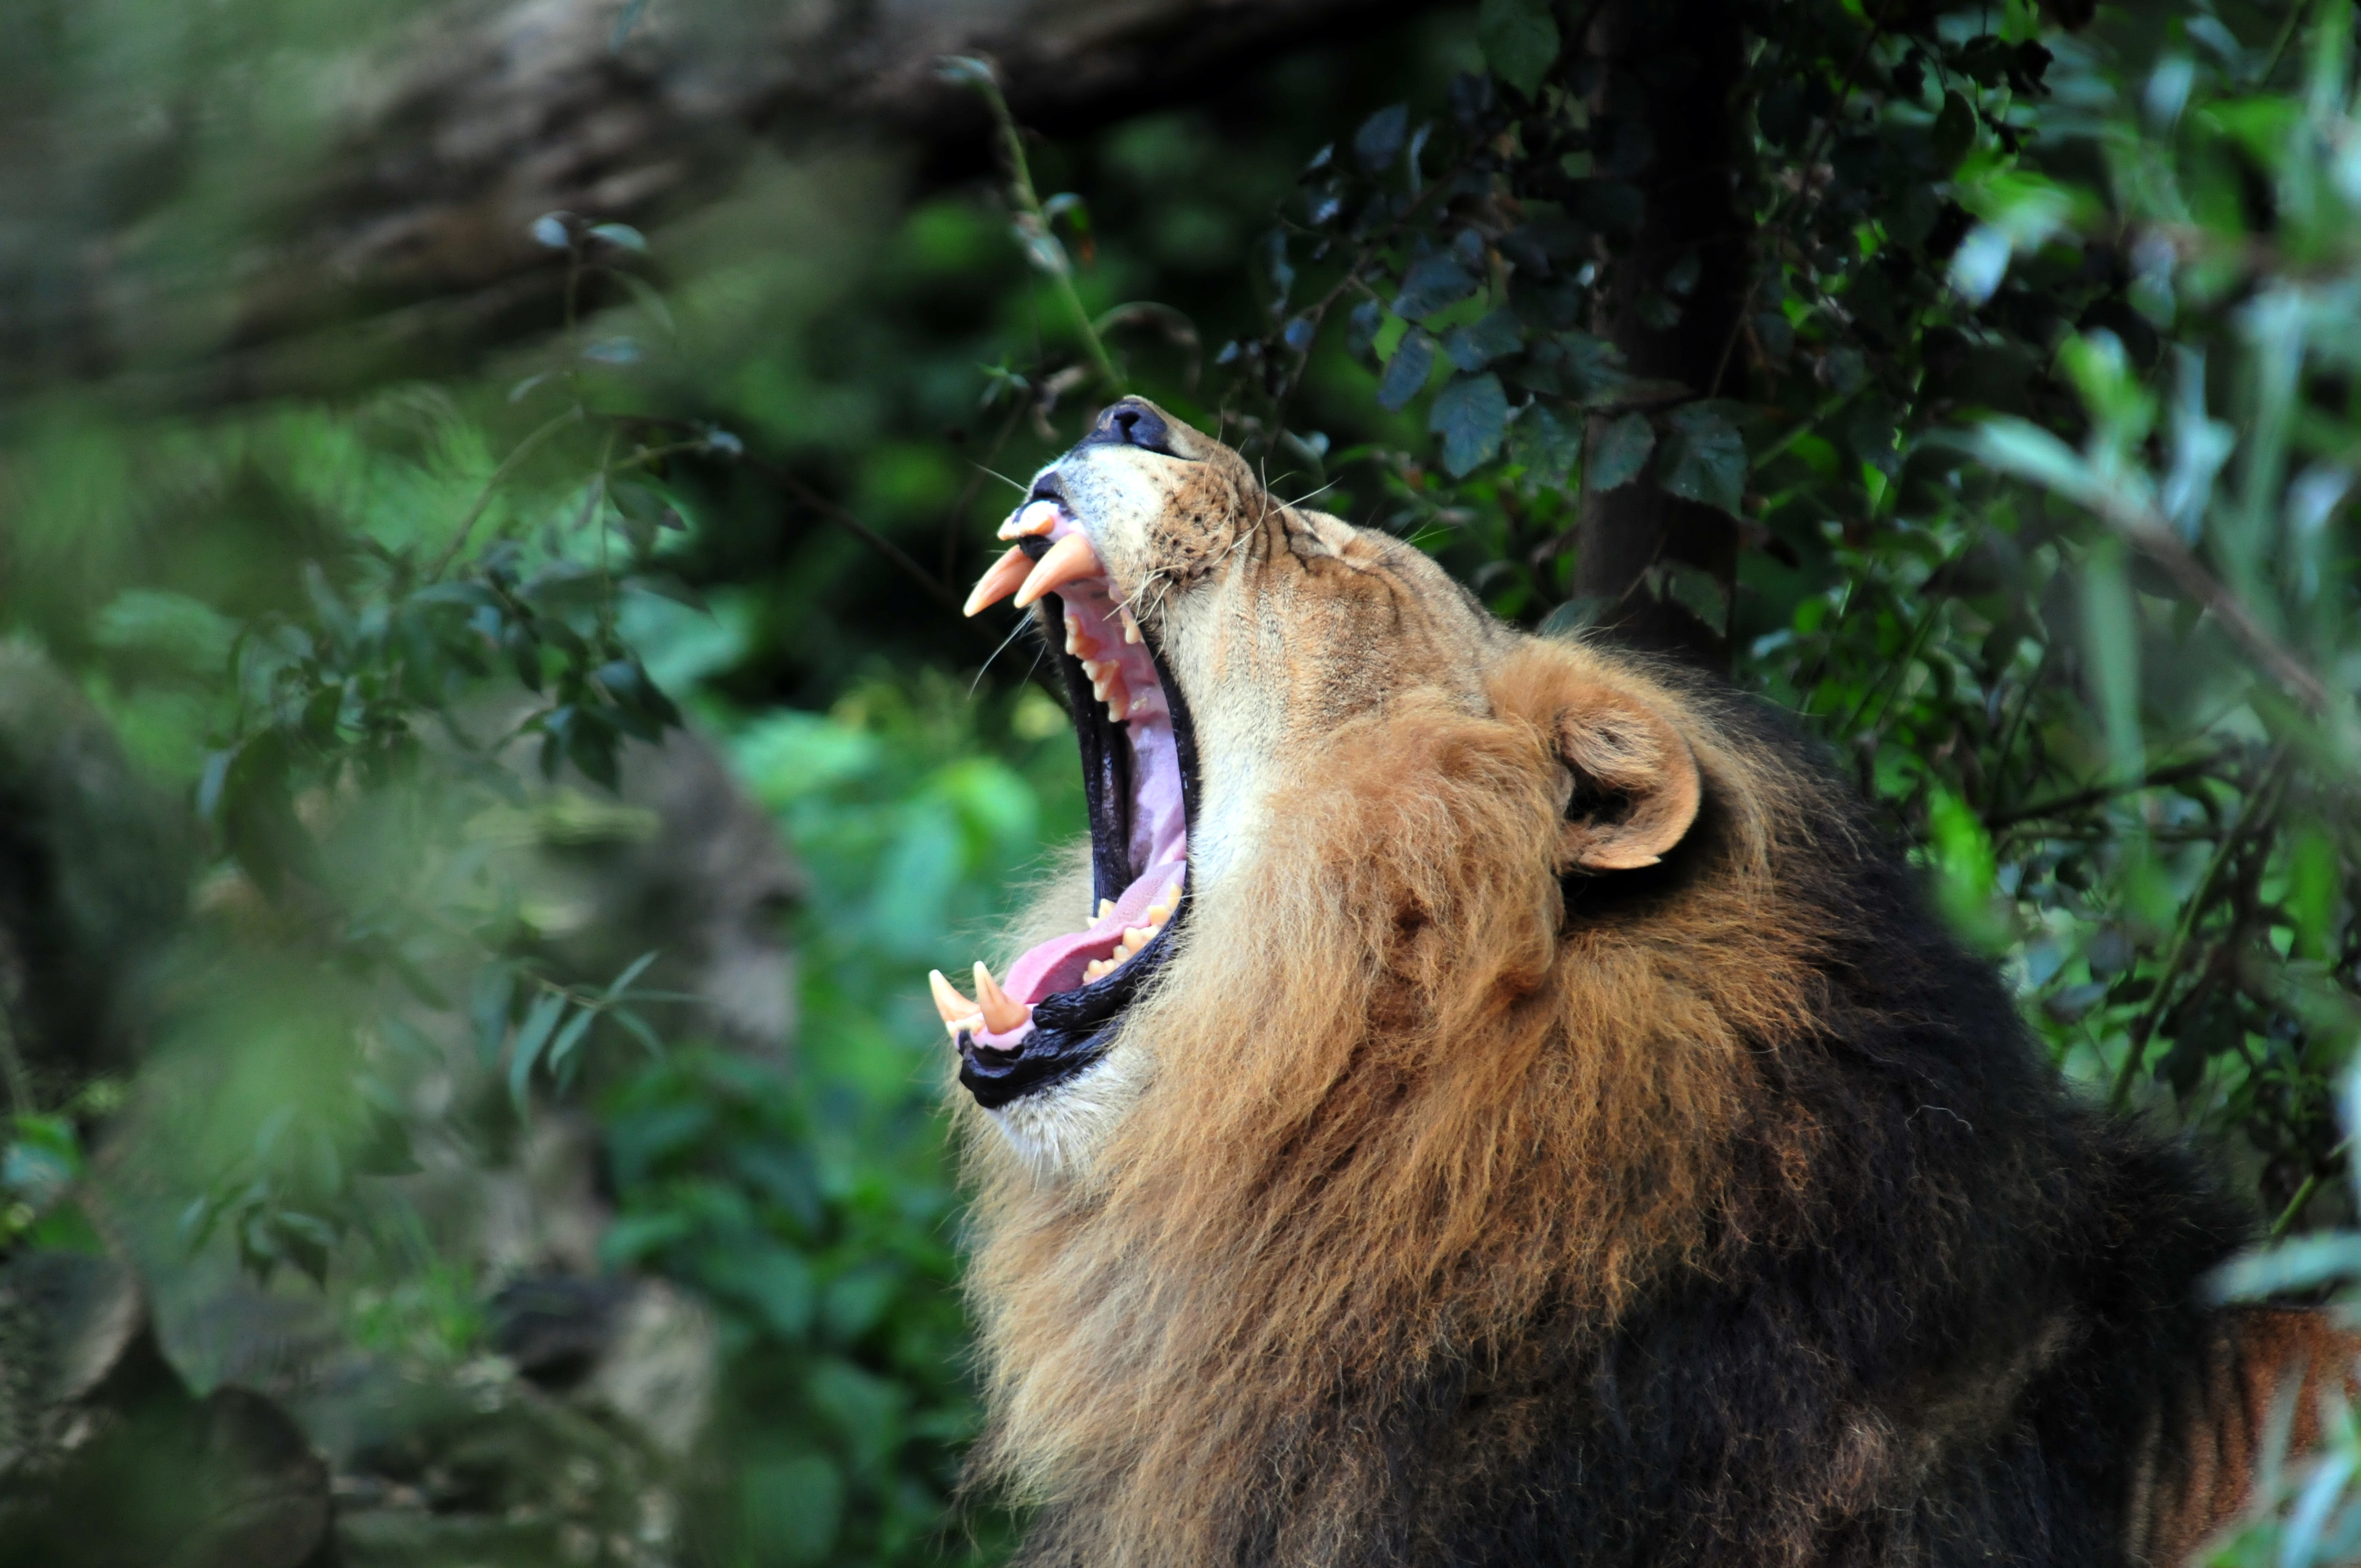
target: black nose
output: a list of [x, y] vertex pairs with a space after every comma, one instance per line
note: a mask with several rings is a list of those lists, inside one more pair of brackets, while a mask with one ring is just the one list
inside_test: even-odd
[[1170, 455], [1169, 426], [1163, 418], [1144, 403], [1128, 398], [1111, 406], [1101, 413], [1093, 428], [1077, 445], [1124, 444]]

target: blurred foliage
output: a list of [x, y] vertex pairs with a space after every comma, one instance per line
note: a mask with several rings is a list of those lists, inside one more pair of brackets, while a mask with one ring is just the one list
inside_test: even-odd
[[[1578, 48], [1587, 5], [1490, 0], [1280, 61], [1195, 104], [1053, 144], [1002, 119], [1002, 185], [914, 192], [888, 156], [857, 150], [752, 159], [738, 193], [651, 234], [553, 214], [537, 224], [563, 314], [474, 375], [325, 401], [160, 413], [87, 388], [37, 389], [0, 415], [0, 618], [22, 659], [64, 674], [144, 796], [177, 802], [199, 865], [118, 864], [115, 881], [170, 884], [173, 922], [0, 908], [9, 1111], [0, 1243], [16, 1254], [114, 1247], [138, 1262], [182, 1377], [208, 1382], [192, 1327], [243, 1269], [270, 1302], [324, 1302], [340, 1335], [423, 1379], [508, 1387], [493, 1347], [520, 1266], [466, 1241], [467, 1181], [528, 1164], [536, 1136], [584, 1117], [598, 1146], [601, 1267], [688, 1288], [719, 1326], [716, 1413], [677, 1468], [684, 1560], [731, 1564], [992, 1560], [1009, 1521], [948, 1502], [971, 1430], [938, 1033], [919, 977], [987, 943], [992, 920], [1082, 818], [1071, 740], [1026, 643], [949, 612], [1018, 483], [1115, 389], [1140, 389], [1239, 444], [1280, 492], [1416, 539], [1521, 625], [1572, 632], [1604, 608], [1569, 597], [1579, 497], [1645, 482], [1728, 512], [1744, 542], [1735, 581], [1664, 570], [1642, 585], [1732, 634], [1741, 683], [1802, 716], [1918, 852], [1958, 928], [2002, 964], [2065, 1071], [2225, 1151], [2274, 1232], [2303, 1234], [2224, 1287], [2246, 1295], [2361, 1280], [2335, 1089], [2356, 1037], [2355, 473], [2361, 148], [2350, 6], [2154, 0], [2066, 31], [2023, 3], [1752, 5], [1738, 198], [1754, 220], [1739, 323], [1712, 387], [1639, 380], [1591, 328], [1642, 208], [1632, 93], [1678, 85], [1606, 79]], [[688, 1002], [631, 966], [583, 972], [520, 852], [617, 814], [628, 759], [686, 718], [716, 742], [810, 877], [794, 916], [802, 1020], [791, 1063], [699, 1039]], [[2223, 1563], [2350, 1561], [2361, 1438], [2343, 1420], [2327, 1464], [2276, 1479], [2288, 1505], [2225, 1551]], [[46, 1022], [35, 938], [71, 927], [123, 1004], [104, 1048]], [[55, 880], [145, 837], [20, 812]], [[1664, 319], [1696, 307], [1697, 269], [1674, 267], [1644, 306]], [[946, 67], [996, 103], [988, 64]]]

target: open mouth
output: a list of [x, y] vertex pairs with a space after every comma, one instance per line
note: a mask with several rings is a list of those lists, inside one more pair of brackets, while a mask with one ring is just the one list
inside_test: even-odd
[[983, 1107], [994, 1108], [1062, 1080], [1094, 1062], [1111, 1044], [1125, 1011], [1162, 963], [1187, 905], [1187, 846], [1197, 786], [1193, 736], [1178, 688], [1049, 478], [1000, 531], [1016, 543], [980, 580], [965, 609], [970, 616], [1013, 592], [1019, 609], [1045, 602], [1063, 644], [1058, 657], [1077, 729], [1091, 830], [1093, 887], [1085, 926], [1030, 948], [998, 981], [982, 961], [973, 966], [973, 1000], [938, 970], [930, 976], [934, 1000], [961, 1058], [960, 1079]]

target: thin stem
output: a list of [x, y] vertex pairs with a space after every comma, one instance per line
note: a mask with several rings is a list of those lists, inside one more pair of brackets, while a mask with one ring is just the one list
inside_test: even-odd
[[2149, 772], [2140, 778], [2094, 786], [2035, 805], [1989, 816], [1984, 822], [1988, 829], [1996, 830], [2031, 820], [2060, 816], [2120, 796], [2205, 775], [2224, 759], [2218, 753]]
[[0, 997], [0, 1081], [5, 1081], [12, 1120], [36, 1115], [38, 1108], [30, 1076], [17, 1046], [13, 1010], [5, 997]]
[[2213, 576], [2160, 516], [2136, 503], [2127, 503], [2115, 490], [2103, 488], [2093, 495], [2077, 497], [2169, 573], [2180, 586], [2222, 622], [2232, 637], [2315, 718], [2325, 716], [2334, 701], [2326, 685], [2269, 631], [2235, 592]]
[[438, 580], [464, 550], [477, 524], [488, 508], [497, 489], [533, 451], [565, 426], [583, 421], [588, 415], [579, 404], [554, 418], [523, 438], [492, 474], [463, 520], [454, 539], [426, 574], [427, 582]]
[[1124, 379], [1112, 360], [1075, 284], [1071, 265], [1052, 233], [1031, 179], [1021, 132], [999, 86], [996, 72], [984, 69], [967, 77], [985, 100], [995, 121], [1007, 163], [1011, 195], [1033, 234], [1038, 234], [1040, 244], [1032, 248], [1035, 264], [1050, 274], [1072, 317], [1094, 371], [1118, 394], [1124, 389]]
[[2311, 8], [2310, 0], [2291, 0], [2288, 16], [2275, 43], [2268, 61], [2259, 74], [2254, 79], [2253, 85], [2258, 87], [2268, 84], [2282, 62], [2305, 16]]
[[[2269, 1229], [2268, 1240], [2279, 1241], [2288, 1234], [2320, 1185], [2323, 1175], [2316, 1166], [2306, 1177], [2290, 1201]], [[2352, 1146], [2353, 1138], [2348, 1136], [2326, 1153], [2319, 1163], [2324, 1165], [2345, 1154]]]
[[739, 459], [764, 472], [798, 502], [856, 536], [919, 587], [938, 603], [956, 615], [963, 615], [963, 603], [952, 588], [925, 571], [912, 557], [851, 512], [816, 492], [783, 466], [747, 455]]
[[2238, 851], [2275, 807], [2277, 796], [2287, 775], [2289, 753], [2284, 745], [2275, 752], [2251, 794], [2237, 822], [2224, 831], [2207, 868], [2180, 914], [2151, 999], [2132, 1029], [2124, 1059], [2111, 1091], [2110, 1104], [2118, 1110], [2125, 1103], [2150, 1042], [2170, 1003], [2182, 967], [2194, 946], [2195, 928], [2213, 898], [2213, 893]]

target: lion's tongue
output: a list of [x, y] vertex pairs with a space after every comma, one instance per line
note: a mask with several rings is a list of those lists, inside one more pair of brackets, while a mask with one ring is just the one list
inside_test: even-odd
[[1161, 901], [1169, 910], [1173, 899], [1162, 895], [1177, 892], [1182, 864], [1177, 860], [1153, 866], [1127, 887], [1110, 911], [1083, 931], [1054, 938], [1027, 950], [1014, 963], [1005, 988], [1013, 1000], [1030, 1005], [1049, 995], [1083, 984], [1083, 969], [1093, 960], [1111, 956], [1127, 927], [1141, 927], [1148, 908]]

